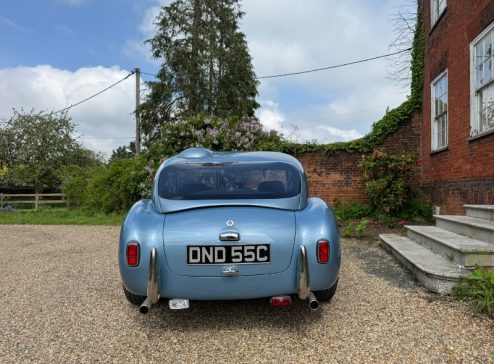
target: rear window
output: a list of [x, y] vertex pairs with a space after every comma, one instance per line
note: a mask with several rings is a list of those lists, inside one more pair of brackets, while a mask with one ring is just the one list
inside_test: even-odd
[[273, 163], [232, 163], [176, 164], [164, 168], [160, 174], [158, 184], [158, 192], [160, 197], [171, 200], [195, 200], [218, 199], [272, 199], [293, 197], [300, 193], [300, 175], [297, 169], [287, 163], [275, 162]]

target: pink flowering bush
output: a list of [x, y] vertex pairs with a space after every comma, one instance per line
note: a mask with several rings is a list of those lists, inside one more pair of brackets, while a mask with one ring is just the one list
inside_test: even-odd
[[200, 115], [183, 119], [175, 122], [164, 125], [161, 130], [161, 135], [159, 141], [150, 146], [150, 151], [153, 157], [161, 157], [153, 159], [163, 159], [164, 157], [174, 155], [190, 147], [203, 147], [217, 151], [240, 151], [255, 150], [258, 144], [270, 138], [279, 138], [279, 136], [264, 131], [261, 124], [256, 118], [239, 119], [232, 119], [218, 118]]
[[403, 212], [403, 209], [412, 197], [412, 190], [410, 184], [411, 178], [415, 173], [417, 167], [420, 163], [415, 156], [410, 154], [392, 155], [385, 152], [377, 148], [372, 154], [363, 156], [360, 165], [363, 171], [363, 175], [365, 183], [366, 193], [373, 208], [383, 213], [396, 216]]

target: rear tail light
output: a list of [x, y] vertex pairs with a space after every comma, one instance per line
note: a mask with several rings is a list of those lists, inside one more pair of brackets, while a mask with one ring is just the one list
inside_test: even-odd
[[286, 296], [275, 296], [270, 298], [270, 302], [271, 306], [276, 307], [285, 307], [290, 305], [291, 303], [291, 297], [288, 295], [284, 295]]
[[318, 262], [323, 264], [327, 264], [329, 262], [330, 258], [330, 248], [329, 241], [325, 240], [319, 240], [317, 244], [317, 254]]
[[127, 258], [127, 264], [130, 266], [137, 266], [139, 263], [139, 245], [136, 243], [129, 243], [127, 246], [127, 250], [126, 254]]

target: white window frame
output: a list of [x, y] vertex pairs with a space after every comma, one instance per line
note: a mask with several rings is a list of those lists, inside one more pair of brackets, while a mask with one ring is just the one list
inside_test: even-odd
[[[438, 75], [431, 83], [431, 150], [432, 152], [446, 148], [448, 145], [449, 140], [448, 136], [449, 128], [448, 114], [449, 102], [449, 88], [448, 71], [446, 70]], [[446, 77], [447, 88], [446, 89], [446, 94], [447, 98], [446, 109], [442, 114], [436, 116], [436, 105], [435, 101], [436, 97], [435, 90], [435, 85], [444, 78]], [[445, 134], [444, 143], [440, 145], [439, 142], [439, 137], [438, 128], [436, 128], [436, 119], [443, 116], [446, 118], [445, 125]]]
[[[446, 9], [447, 7], [447, 0], [432, 0], [430, 1], [431, 17], [431, 29], [439, 19]], [[444, 6], [441, 10], [441, 4], [444, 4]]]
[[[478, 91], [479, 91], [489, 86], [494, 88], [494, 78], [484, 85], [482, 85], [482, 88], [477, 89], [476, 59], [475, 47], [487, 34], [491, 33], [493, 49], [494, 47], [494, 21], [476, 37], [470, 44], [470, 123], [471, 127], [470, 136], [474, 137], [479, 134], [492, 131], [494, 130], [494, 126], [485, 130], [481, 130], [480, 108], [481, 109], [480, 103], [481, 99]], [[492, 67], [494, 70], [494, 54], [491, 59], [493, 63]]]

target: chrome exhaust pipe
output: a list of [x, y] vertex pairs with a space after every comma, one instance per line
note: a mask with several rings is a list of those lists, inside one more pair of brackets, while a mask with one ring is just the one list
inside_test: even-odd
[[319, 309], [319, 302], [313, 293], [310, 289], [310, 276], [308, 260], [307, 251], [306, 247], [303, 245], [301, 245], [299, 254], [298, 267], [298, 295], [299, 299], [304, 300], [308, 300], [310, 309], [314, 311]]
[[150, 298], [146, 298], [142, 304], [141, 303], [140, 309], [140, 313], [143, 314], [147, 314], [149, 311], [151, 307], [151, 303], [149, 299]]
[[314, 311], [319, 309], [320, 304], [319, 303], [319, 302], [315, 296], [312, 292], [310, 292], [308, 300], [309, 301], [309, 305], [310, 309]]
[[307, 251], [304, 245], [301, 245], [299, 254], [298, 265], [298, 295], [301, 300], [305, 300], [308, 299], [310, 292], [310, 278]]
[[147, 297], [141, 305], [140, 308], [140, 312], [143, 314], [147, 314], [153, 304], [157, 303], [160, 297], [158, 290], [158, 273], [157, 252], [156, 248], [153, 248], [150, 255], [148, 276], [147, 289]]

